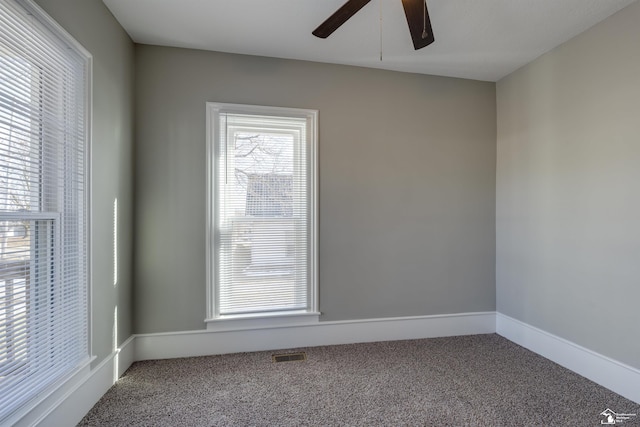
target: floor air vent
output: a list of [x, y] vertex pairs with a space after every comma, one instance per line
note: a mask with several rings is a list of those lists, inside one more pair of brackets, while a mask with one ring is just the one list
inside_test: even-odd
[[275, 363], [283, 362], [298, 361], [305, 361], [306, 359], [306, 353], [304, 352], [300, 352], [298, 353], [276, 354], [272, 355], [272, 361]]

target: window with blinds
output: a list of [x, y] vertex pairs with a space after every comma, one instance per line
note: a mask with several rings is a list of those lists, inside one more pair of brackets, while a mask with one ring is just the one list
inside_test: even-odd
[[211, 301], [210, 317], [218, 318], [284, 313], [316, 312], [315, 232], [315, 148], [317, 112], [309, 110], [208, 103], [209, 190], [210, 228], [208, 258]]
[[34, 4], [25, 0], [0, 0], [0, 423], [89, 360], [88, 342], [87, 197], [88, 84], [90, 60], [83, 50]]

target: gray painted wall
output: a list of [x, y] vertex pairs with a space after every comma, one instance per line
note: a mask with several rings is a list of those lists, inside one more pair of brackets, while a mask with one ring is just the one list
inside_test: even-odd
[[[134, 44], [100, 0], [36, 0], [39, 5], [60, 24], [93, 55], [93, 105], [92, 184], [91, 188], [93, 217], [91, 250], [93, 259], [92, 337], [93, 353], [98, 356], [94, 364], [98, 363], [114, 350], [114, 337], [119, 345], [132, 334], [132, 286], [133, 186], [133, 140]], [[118, 281], [114, 287], [114, 201], [118, 198]], [[117, 328], [114, 328], [114, 313], [117, 306]]]
[[490, 83], [324, 64], [141, 45], [136, 46], [136, 130], [135, 333], [204, 329], [205, 307], [205, 102], [211, 101], [319, 109], [320, 308], [323, 320], [372, 318], [495, 310], [495, 150], [496, 128], [495, 85]]
[[498, 311], [640, 369], [640, 342], [637, 338], [640, 325], [640, 104], [640, 3], [635, 3], [603, 22], [497, 83], [498, 123], [497, 202], [497, 303]]

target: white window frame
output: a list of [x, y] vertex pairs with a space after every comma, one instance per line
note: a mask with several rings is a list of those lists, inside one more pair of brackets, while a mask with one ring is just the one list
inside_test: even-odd
[[[207, 316], [205, 320], [208, 330], [230, 330], [315, 323], [319, 321], [318, 296], [318, 219], [317, 202], [318, 188], [317, 170], [318, 110], [208, 102], [206, 106], [207, 130], [206, 135], [207, 161], [207, 185], [206, 264]], [[307, 197], [310, 227], [309, 238], [308, 276], [310, 281], [307, 285], [308, 293], [308, 303], [306, 311], [278, 312], [221, 316], [216, 313], [216, 279], [215, 244], [216, 222], [215, 204], [217, 187], [216, 180], [216, 166], [219, 154], [216, 148], [220, 141], [220, 115], [230, 113], [282, 117], [303, 117], [307, 119], [307, 133], [306, 137], [308, 146], [307, 159], [309, 193]]]
[[[51, 35], [59, 40], [82, 59], [84, 71], [84, 80], [82, 101], [84, 105], [83, 124], [84, 137], [83, 144], [84, 156], [82, 164], [84, 181], [82, 188], [83, 197], [81, 202], [84, 206], [85, 213], [82, 221], [84, 225], [81, 232], [85, 264], [84, 273], [78, 276], [85, 289], [85, 296], [84, 300], [86, 316], [83, 316], [83, 326], [86, 330], [85, 357], [74, 367], [70, 367], [63, 376], [32, 391], [32, 398], [0, 420], [0, 424], [7, 423], [11, 425], [25, 419], [31, 419], [38, 411], [40, 406], [44, 401], [62, 398], [79, 379], [87, 376], [90, 372], [90, 365], [96, 358], [93, 354], [92, 337], [92, 277], [91, 226], [92, 222], [91, 201], [91, 156], [92, 138], [93, 56], [60, 25], [32, 0], [9, 0], [14, 8], [23, 10], [35, 26], [46, 29]], [[60, 271], [63, 267], [63, 260], [60, 255], [62, 242], [63, 226], [60, 213], [45, 211], [38, 212], [27, 212], [19, 214], [0, 212], [0, 219], [8, 220], [50, 221], [54, 231], [53, 240], [45, 240], [55, 254], [53, 265], [56, 272], [52, 280], [57, 282]], [[42, 344], [34, 342], [30, 345], [38, 346]], [[59, 158], [63, 158], [65, 154], [61, 153]]]

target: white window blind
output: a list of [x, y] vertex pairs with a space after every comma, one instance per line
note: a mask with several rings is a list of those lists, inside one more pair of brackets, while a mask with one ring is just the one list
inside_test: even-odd
[[0, 0], [0, 422], [88, 360], [88, 301], [86, 184], [88, 68], [88, 57], [35, 6], [28, 1]]
[[219, 104], [210, 104], [211, 206], [213, 228], [210, 256], [214, 317], [315, 311], [315, 167], [315, 111]]

